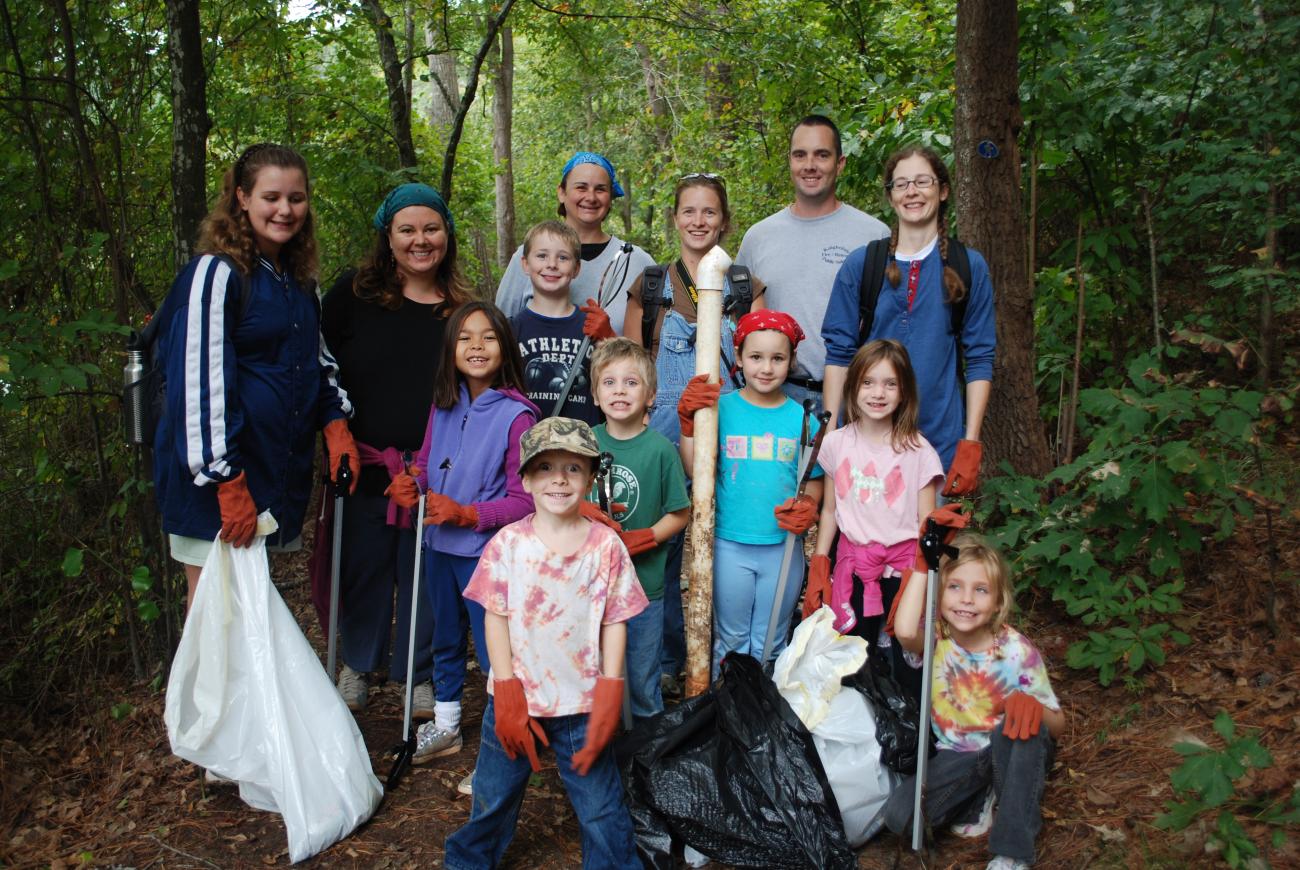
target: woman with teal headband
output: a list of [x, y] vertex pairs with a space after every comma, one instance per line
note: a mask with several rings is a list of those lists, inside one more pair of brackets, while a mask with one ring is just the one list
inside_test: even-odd
[[[594, 152], [578, 151], [564, 164], [557, 189], [558, 215], [578, 233], [581, 243], [582, 269], [569, 290], [573, 303], [582, 306], [589, 298], [597, 299], [601, 278], [624, 244], [622, 240], [604, 231], [603, 222], [609, 213], [614, 200], [625, 195], [613, 166], [607, 158]], [[530, 283], [521, 267], [522, 247], [514, 253], [498, 287], [496, 304], [512, 319], [523, 309], [532, 292]], [[633, 244], [627, 270], [619, 269], [624, 286], [606, 288], [607, 311], [614, 331], [621, 334], [626, 304], [627, 284], [655, 261], [643, 250]]]
[[[322, 302], [322, 328], [327, 345], [338, 361], [341, 382], [355, 409], [352, 427], [362, 459], [358, 484], [344, 511], [339, 619], [341, 669], [338, 688], [351, 709], [360, 710], [367, 700], [367, 673], [387, 671], [392, 680], [405, 681], [411, 583], [416, 536], [409, 511], [398, 509], [385, 493], [393, 476], [405, 470], [406, 455], [420, 449], [430, 408], [448, 313], [471, 296], [457, 267], [455, 222], [443, 198], [429, 185], [407, 182], [391, 190], [376, 210], [372, 223], [376, 232], [373, 248], [359, 268], [340, 276]], [[432, 614], [421, 613], [417, 628], [414, 716], [432, 719]], [[390, 650], [395, 593], [397, 597], [397, 629]]]

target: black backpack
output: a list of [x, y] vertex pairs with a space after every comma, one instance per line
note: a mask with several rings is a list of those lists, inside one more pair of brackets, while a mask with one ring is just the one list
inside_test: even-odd
[[[873, 240], [867, 246], [860, 288], [860, 322], [858, 346], [866, 344], [873, 326], [875, 310], [883, 284], [886, 269], [891, 258], [888, 238]], [[955, 237], [949, 237], [948, 250], [948, 265], [952, 266], [967, 289], [967, 293], [960, 302], [950, 306], [952, 334], [956, 340], [958, 373], [962, 368], [962, 344], [960, 340], [972, 284], [969, 254], [964, 244]]]
[[[643, 309], [642, 320], [642, 342], [647, 351], [651, 349], [661, 307], [664, 301], [663, 291], [668, 266], [655, 264], [645, 268], [642, 276], [641, 301]], [[731, 291], [724, 301], [723, 314], [737, 318], [749, 312], [752, 306], [753, 294], [751, 274], [747, 267], [734, 264], [728, 268], [727, 276]]]

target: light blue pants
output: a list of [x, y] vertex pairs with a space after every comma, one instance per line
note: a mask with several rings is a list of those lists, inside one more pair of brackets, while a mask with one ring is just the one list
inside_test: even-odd
[[[745, 544], [715, 538], [714, 569], [714, 638], [712, 671], [715, 679], [722, 659], [729, 652], [738, 651], [760, 659], [778, 583], [778, 576], [784, 550], [784, 543], [767, 545]], [[773, 658], [785, 648], [792, 613], [800, 592], [804, 567], [803, 550], [797, 539], [778, 616], [778, 622], [769, 658]]]

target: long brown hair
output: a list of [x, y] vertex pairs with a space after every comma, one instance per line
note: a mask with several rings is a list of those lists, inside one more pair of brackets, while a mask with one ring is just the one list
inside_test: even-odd
[[[961, 302], [967, 295], [968, 289], [956, 272], [949, 264], [948, 251], [949, 238], [948, 219], [948, 199], [941, 198], [938, 205], [938, 246], [943, 266], [943, 284], [945, 288], [945, 301], [950, 305]], [[895, 152], [886, 161], [884, 172], [884, 183], [888, 197], [895, 169], [900, 161], [918, 155], [928, 162], [934, 175], [938, 181], [940, 194], [951, 189], [950, 174], [942, 159], [931, 149], [915, 144]], [[892, 285], [899, 286], [901, 282], [901, 274], [894, 256], [898, 242], [898, 225], [896, 220], [892, 228], [889, 252], [890, 258], [886, 270], [886, 278]]]
[[[401, 307], [404, 299], [401, 277], [398, 273], [387, 229], [377, 231], [371, 251], [361, 262], [353, 282], [353, 292], [360, 299], [374, 302], [387, 310], [395, 310]], [[447, 235], [447, 247], [442, 260], [435, 270], [434, 279], [444, 295], [444, 301], [452, 307], [466, 303], [473, 297], [468, 283], [461, 272], [458, 265], [456, 235], [450, 223], [444, 216], [443, 220]]]
[[853, 358], [848, 369], [842, 395], [842, 407], [846, 420], [846, 425], [855, 423], [863, 416], [857, 404], [857, 394], [866, 374], [881, 361], [888, 362], [893, 368], [898, 382], [899, 402], [893, 414], [890, 445], [898, 452], [919, 446], [919, 430], [917, 425], [919, 402], [915, 376], [907, 349], [900, 343], [891, 339], [877, 339], [859, 349]]
[[[202, 253], [221, 254], [231, 257], [244, 275], [251, 274], [260, 256], [254, 232], [246, 212], [238, 204], [237, 190], [242, 190], [245, 196], [251, 196], [259, 171], [268, 166], [300, 170], [307, 185], [310, 204], [310, 176], [305, 159], [294, 149], [273, 143], [257, 143], [246, 148], [223, 176], [221, 193], [202, 223], [196, 249]], [[303, 287], [316, 278], [318, 270], [318, 257], [314, 213], [309, 204], [302, 228], [280, 249], [281, 263]]]
[[481, 312], [486, 316], [498, 342], [501, 358], [501, 364], [492, 383], [492, 388], [512, 387], [522, 394], [526, 394], [523, 365], [518, 345], [509, 321], [501, 310], [491, 302], [472, 300], [461, 305], [452, 312], [447, 322], [434, 390], [434, 406], [444, 409], [454, 407], [459, 397], [460, 373], [456, 366], [458, 337], [466, 319], [475, 312]]

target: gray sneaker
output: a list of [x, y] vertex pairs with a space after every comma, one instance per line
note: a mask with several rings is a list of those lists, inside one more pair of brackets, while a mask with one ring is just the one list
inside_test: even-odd
[[435, 714], [435, 706], [434, 689], [431, 681], [426, 681], [413, 687], [412, 710], [412, 719], [428, 720], [433, 719]]
[[473, 792], [473, 780], [475, 771], [471, 770], [459, 783], [457, 787], [458, 793], [468, 796], [472, 796]]
[[344, 664], [339, 675], [337, 684], [339, 692], [349, 710], [357, 712], [365, 707], [368, 695], [368, 684], [366, 675], [353, 669], [349, 666]]
[[413, 764], [422, 764], [434, 758], [455, 754], [462, 749], [463, 743], [459, 728], [452, 730], [439, 729], [434, 721], [423, 723], [417, 731], [417, 745], [411, 760]]

